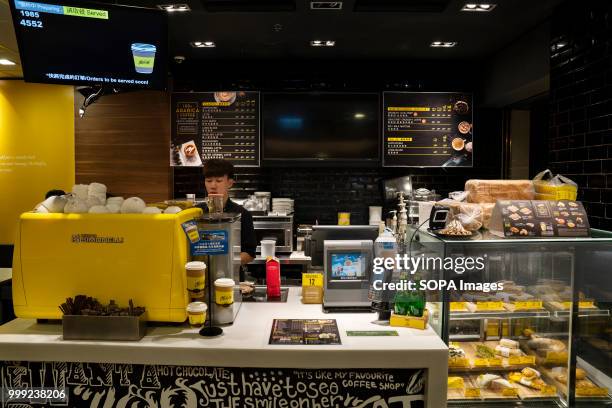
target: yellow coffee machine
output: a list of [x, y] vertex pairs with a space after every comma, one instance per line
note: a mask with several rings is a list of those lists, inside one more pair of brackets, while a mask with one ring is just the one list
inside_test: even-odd
[[181, 322], [186, 320], [186, 307], [188, 300], [184, 264], [189, 261], [189, 245], [182, 223], [201, 217], [202, 209], [192, 208], [176, 214], [58, 214], [25, 213], [20, 217], [18, 237], [15, 246], [13, 265], [13, 298], [15, 314], [20, 318], [61, 319], [62, 314], [58, 306], [68, 298], [81, 294], [94, 297], [104, 304], [113, 299], [121, 306], [126, 306], [131, 298], [136, 306], [146, 307], [148, 321]]

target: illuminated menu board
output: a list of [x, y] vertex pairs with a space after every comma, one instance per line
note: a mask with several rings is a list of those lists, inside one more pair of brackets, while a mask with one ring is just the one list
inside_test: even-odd
[[473, 167], [473, 114], [472, 95], [464, 93], [387, 92], [386, 92], [383, 95], [384, 116], [383, 143], [383, 166], [388, 167]]
[[259, 167], [260, 140], [259, 109], [259, 92], [243, 92], [225, 91], [227, 92], [172, 93], [172, 141], [170, 155], [171, 166], [178, 166], [194, 167], [202, 166], [204, 160], [214, 158], [225, 159], [240, 167]]

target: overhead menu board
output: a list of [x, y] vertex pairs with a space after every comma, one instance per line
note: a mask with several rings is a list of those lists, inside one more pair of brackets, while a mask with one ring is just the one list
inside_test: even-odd
[[226, 159], [239, 167], [258, 167], [260, 162], [259, 92], [204, 92], [200, 93], [172, 93], [172, 142], [170, 152], [170, 158], [171, 166], [182, 166], [193, 167], [201, 166], [204, 160], [214, 158]]
[[473, 114], [472, 95], [467, 93], [385, 92], [383, 96], [384, 115], [383, 130], [383, 166], [388, 167], [473, 167]]

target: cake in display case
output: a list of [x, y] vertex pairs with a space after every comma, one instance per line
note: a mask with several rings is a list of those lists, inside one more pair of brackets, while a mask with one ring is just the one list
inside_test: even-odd
[[427, 294], [430, 324], [449, 346], [448, 406], [474, 406], [492, 403], [504, 406], [609, 406], [612, 402], [609, 393], [612, 389], [612, 326], [609, 321], [612, 304], [612, 277], [609, 272], [612, 264], [612, 233], [592, 229], [589, 237], [571, 238], [504, 239], [483, 231], [466, 240], [444, 239], [422, 229], [411, 233], [412, 239], [408, 249], [410, 256], [442, 260], [422, 273], [421, 277], [454, 283], [445, 288]]

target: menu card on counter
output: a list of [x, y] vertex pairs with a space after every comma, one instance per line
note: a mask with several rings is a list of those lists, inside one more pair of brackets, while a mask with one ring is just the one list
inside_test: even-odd
[[341, 344], [340, 336], [336, 321], [335, 319], [274, 319], [270, 337], [269, 344], [274, 345], [328, 345]]
[[383, 143], [383, 166], [388, 167], [473, 167], [473, 114], [472, 95], [468, 93], [400, 92], [384, 92], [383, 96], [384, 116]]
[[259, 100], [259, 92], [218, 92], [182, 93], [172, 93], [172, 136], [170, 154], [171, 166], [182, 166], [195, 167], [202, 166], [202, 162], [207, 159], [218, 158], [226, 159], [239, 167], [258, 167], [260, 163], [259, 155], [260, 147]]
[[493, 210], [492, 217], [489, 229], [492, 234], [502, 237], [528, 238], [533, 237], [545, 238], [552, 237], [590, 237], [588, 218], [581, 202], [565, 200], [552, 201], [528, 200], [498, 200]]

